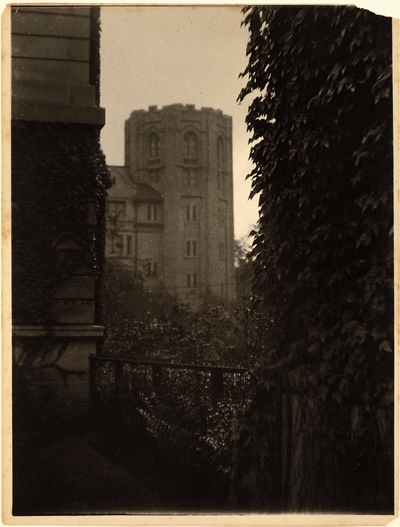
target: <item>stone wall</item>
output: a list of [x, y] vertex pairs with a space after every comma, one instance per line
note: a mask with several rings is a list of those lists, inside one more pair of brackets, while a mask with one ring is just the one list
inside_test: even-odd
[[[11, 8], [12, 77], [12, 178], [13, 234], [13, 342], [14, 380], [30, 379], [29, 383], [36, 395], [45, 392], [58, 408], [84, 407], [72, 401], [88, 400], [88, 380], [89, 354], [94, 353], [103, 333], [97, 307], [98, 275], [95, 270], [100, 265], [102, 248], [96, 231], [101, 220], [101, 195], [98, 182], [104, 175], [99, 140], [100, 130], [105, 121], [105, 110], [98, 105], [99, 77], [99, 9], [86, 7], [47, 7], [28, 6]], [[52, 362], [52, 342], [55, 350], [63, 349], [62, 355]]]

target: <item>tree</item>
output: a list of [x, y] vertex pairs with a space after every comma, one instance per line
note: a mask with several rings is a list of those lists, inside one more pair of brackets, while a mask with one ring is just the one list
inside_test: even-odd
[[[261, 489], [260, 500], [271, 499], [277, 508], [293, 506], [293, 497], [289, 490], [292, 480], [290, 465], [293, 448], [281, 436], [290, 432], [291, 409], [287, 402], [290, 393], [302, 394], [302, 400], [318, 406], [318, 411], [308, 412], [307, 425], [322, 435], [318, 442], [335, 451], [336, 457], [330, 461], [332, 475], [330, 496], [319, 497], [316, 462], [305, 465], [305, 478], [315, 481], [308, 496], [294, 505], [298, 509], [329, 507], [389, 510], [393, 505], [389, 483], [392, 459], [393, 345], [393, 260], [392, 165], [391, 20], [351, 7], [245, 7], [245, 23], [249, 29], [247, 83], [239, 97], [241, 101], [252, 95], [247, 118], [248, 129], [252, 132], [251, 158], [254, 164], [251, 196], [259, 195], [260, 218], [253, 245], [254, 271], [253, 294], [274, 322], [269, 336], [275, 352], [266, 358], [253, 393], [253, 402], [243, 434], [242, 481], [248, 481], [251, 470], [257, 474], [255, 486]], [[383, 412], [386, 417], [383, 429], [379, 423]], [[255, 455], [254, 443], [263, 445]]]
[[249, 240], [249, 235], [235, 241], [235, 268], [236, 290], [237, 298], [250, 298], [251, 294], [251, 287], [253, 272], [252, 265], [252, 261], [249, 256], [251, 248]]

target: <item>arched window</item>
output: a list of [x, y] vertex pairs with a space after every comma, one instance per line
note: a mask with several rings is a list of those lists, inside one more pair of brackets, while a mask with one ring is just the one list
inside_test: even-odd
[[148, 152], [149, 158], [153, 159], [159, 157], [160, 153], [159, 138], [157, 134], [153, 133], [148, 137]]
[[198, 139], [195, 133], [193, 132], [188, 132], [184, 135], [183, 142], [183, 155], [186, 157], [197, 157], [198, 155]]

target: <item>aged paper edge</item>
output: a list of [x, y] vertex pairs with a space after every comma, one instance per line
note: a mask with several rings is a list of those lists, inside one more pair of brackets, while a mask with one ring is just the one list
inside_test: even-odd
[[[11, 402], [12, 389], [11, 378], [11, 246], [11, 205], [10, 201], [11, 185], [10, 177], [11, 169], [10, 157], [11, 143], [10, 119], [11, 115], [10, 84], [11, 74], [10, 47], [9, 5], [2, 2], [1, 55], [2, 61], [1, 76], [2, 98], [1, 112], [2, 138], [1, 158], [2, 164], [1, 191], [1, 211], [0, 222], [2, 235], [1, 260], [1, 274], [0, 279], [2, 298], [0, 342], [2, 353], [1, 357], [2, 371], [2, 404], [1, 408], [2, 426], [2, 455], [1, 459], [2, 473], [1, 483], [2, 493], [2, 524], [7, 525], [77, 525], [192, 526], [326, 526], [361, 526], [400, 525], [399, 515], [399, 417], [398, 413], [399, 387], [397, 381], [395, 387], [396, 416], [395, 421], [395, 515], [351, 515], [327, 514], [323, 515], [297, 514], [265, 515], [261, 514], [211, 515], [159, 515], [150, 513], [146, 515], [46, 516], [11, 516], [12, 498], [11, 463], [12, 459]], [[395, 261], [395, 350], [399, 348], [400, 340], [399, 318], [400, 308], [400, 298], [399, 294], [400, 272], [398, 262], [400, 217], [399, 212], [399, 148], [400, 126], [399, 118], [400, 102], [399, 78], [400, 40], [400, 18], [393, 18], [393, 60], [394, 178], [394, 220], [395, 230], [394, 239]], [[366, 0], [362, 2], [354, 2], [359, 7], [363, 7], [380, 14], [398, 17], [399, 7], [389, 0], [384, 1]], [[133, 4], [127, 1], [97, 4], [95, 5], [171, 5], [244, 5], [230, 2], [165, 2], [161, 1], [152, 3], [139, 0]], [[71, 2], [26, 2], [22, 0], [20, 4], [76, 5], [88, 3], [79, 1]], [[305, 3], [310, 4], [349, 4], [353, 2], [334, 1], [319, 2], [314, 0]], [[274, 0], [267, 4], [304, 4], [304, 2], [294, 1], [288, 2]], [[399, 361], [395, 353], [395, 370], [396, 380], [399, 370]], [[251, 4], [264, 3], [268, 2], [251, 2]]]

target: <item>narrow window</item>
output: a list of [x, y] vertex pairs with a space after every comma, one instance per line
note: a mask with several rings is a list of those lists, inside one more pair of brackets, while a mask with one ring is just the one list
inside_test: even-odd
[[223, 139], [219, 136], [217, 143], [217, 163], [219, 168], [224, 168], [225, 162], [225, 147]]
[[148, 205], [147, 208], [147, 220], [150, 221], [156, 221], [157, 219], [158, 214], [158, 210], [156, 205]]
[[122, 256], [123, 252], [123, 247], [124, 249], [123, 242], [123, 238], [121, 235], [117, 235], [116, 243], [116, 247], [117, 251], [116, 251], [118, 255]]
[[226, 193], [226, 150], [224, 141], [220, 136], [217, 142], [217, 187], [219, 191], [221, 191], [224, 196]]
[[186, 187], [197, 188], [199, 184], [199, 176], [197, 170], [193, 169], [189, 169], [185, 168], [184, 170], [183, 168], [183, 178], [184, 184]]
[[219, 170], [217, 173], [217, 188], [225, 197], [227, 190], [227, 176], [225, 171]]
[[218, 217], [219, 220], [219, 224], [222, 226], [226, 226], [227, 222], [227, 212], [225, 209], [221, 208], [220, 207]]
[[158, 171], [154, 170], [153, 170], [149, 172], [149, 181], [155, 183], [159, 181], [160, 179], [160, 175]]
[[159, 139], [157, 135], [158, 134], [151, 134], [148, 139], [148, 153], [150, 158], [153, 159], [159, 157], [160, 150], [159, 147]]
[[183, 144], [183, 153], [185, 157], [197, 157], [198, 155], [198, 140], [196, 134], [193, 132], [188, 132], [184, 135]]
[[193, 287], [196, 288], [198, 284], [197, 279], [197, 275], [195, 272], [193, 275]]
[[226, 246], [224, 242], [220, 242], [219, 245], [219, 258], [221, 259], [225, 259], [226, 257]]
[[153, 276], [155, 279], [158, 275], [157, 262], [154, 262], [153, 265]]
[[189, 222], [197, 222], [198, 216], [198, 212], [197, 205], [193, 204], [187, 204], [186, 207], [186, 221]]
[[191, 275], [189, 274], [187, 274], [187, 287], [190, 288], [191, 286]]
[[126, 240], [126, 252], [127, 256], [130, 256], [131, 254], [132, 246], [131, 248], [132, 242], [132, 237], [131, 235], [127, 235]]
[[125, 219], [126, 213], [126, 209], [125, 202], [121, 201], [109, 201], [107, 204], [107, 214], [110, 219], [118, 220], [122, 220]]
[[186, 256], [197, 256], [197, 240], [193, 240], [189, 241], [189, 239], [186, 243]]
[[112, 236], [111, 245], [111, 254], [116, 254], [114, 255], [122, 256], [123, 252], [123, 237], [117, 234]]
[[221, 174], [221, 190], [223, 195], [226, 195], [227, 188], [226, 179], [226, 174], [227, 173], [223, 172]]
[[114, 238], [115, 240], [115, 235], [111, 235], [110, 241], [109, 244], [109, 253], [111, 254], [115, 254], [115, 243]]

